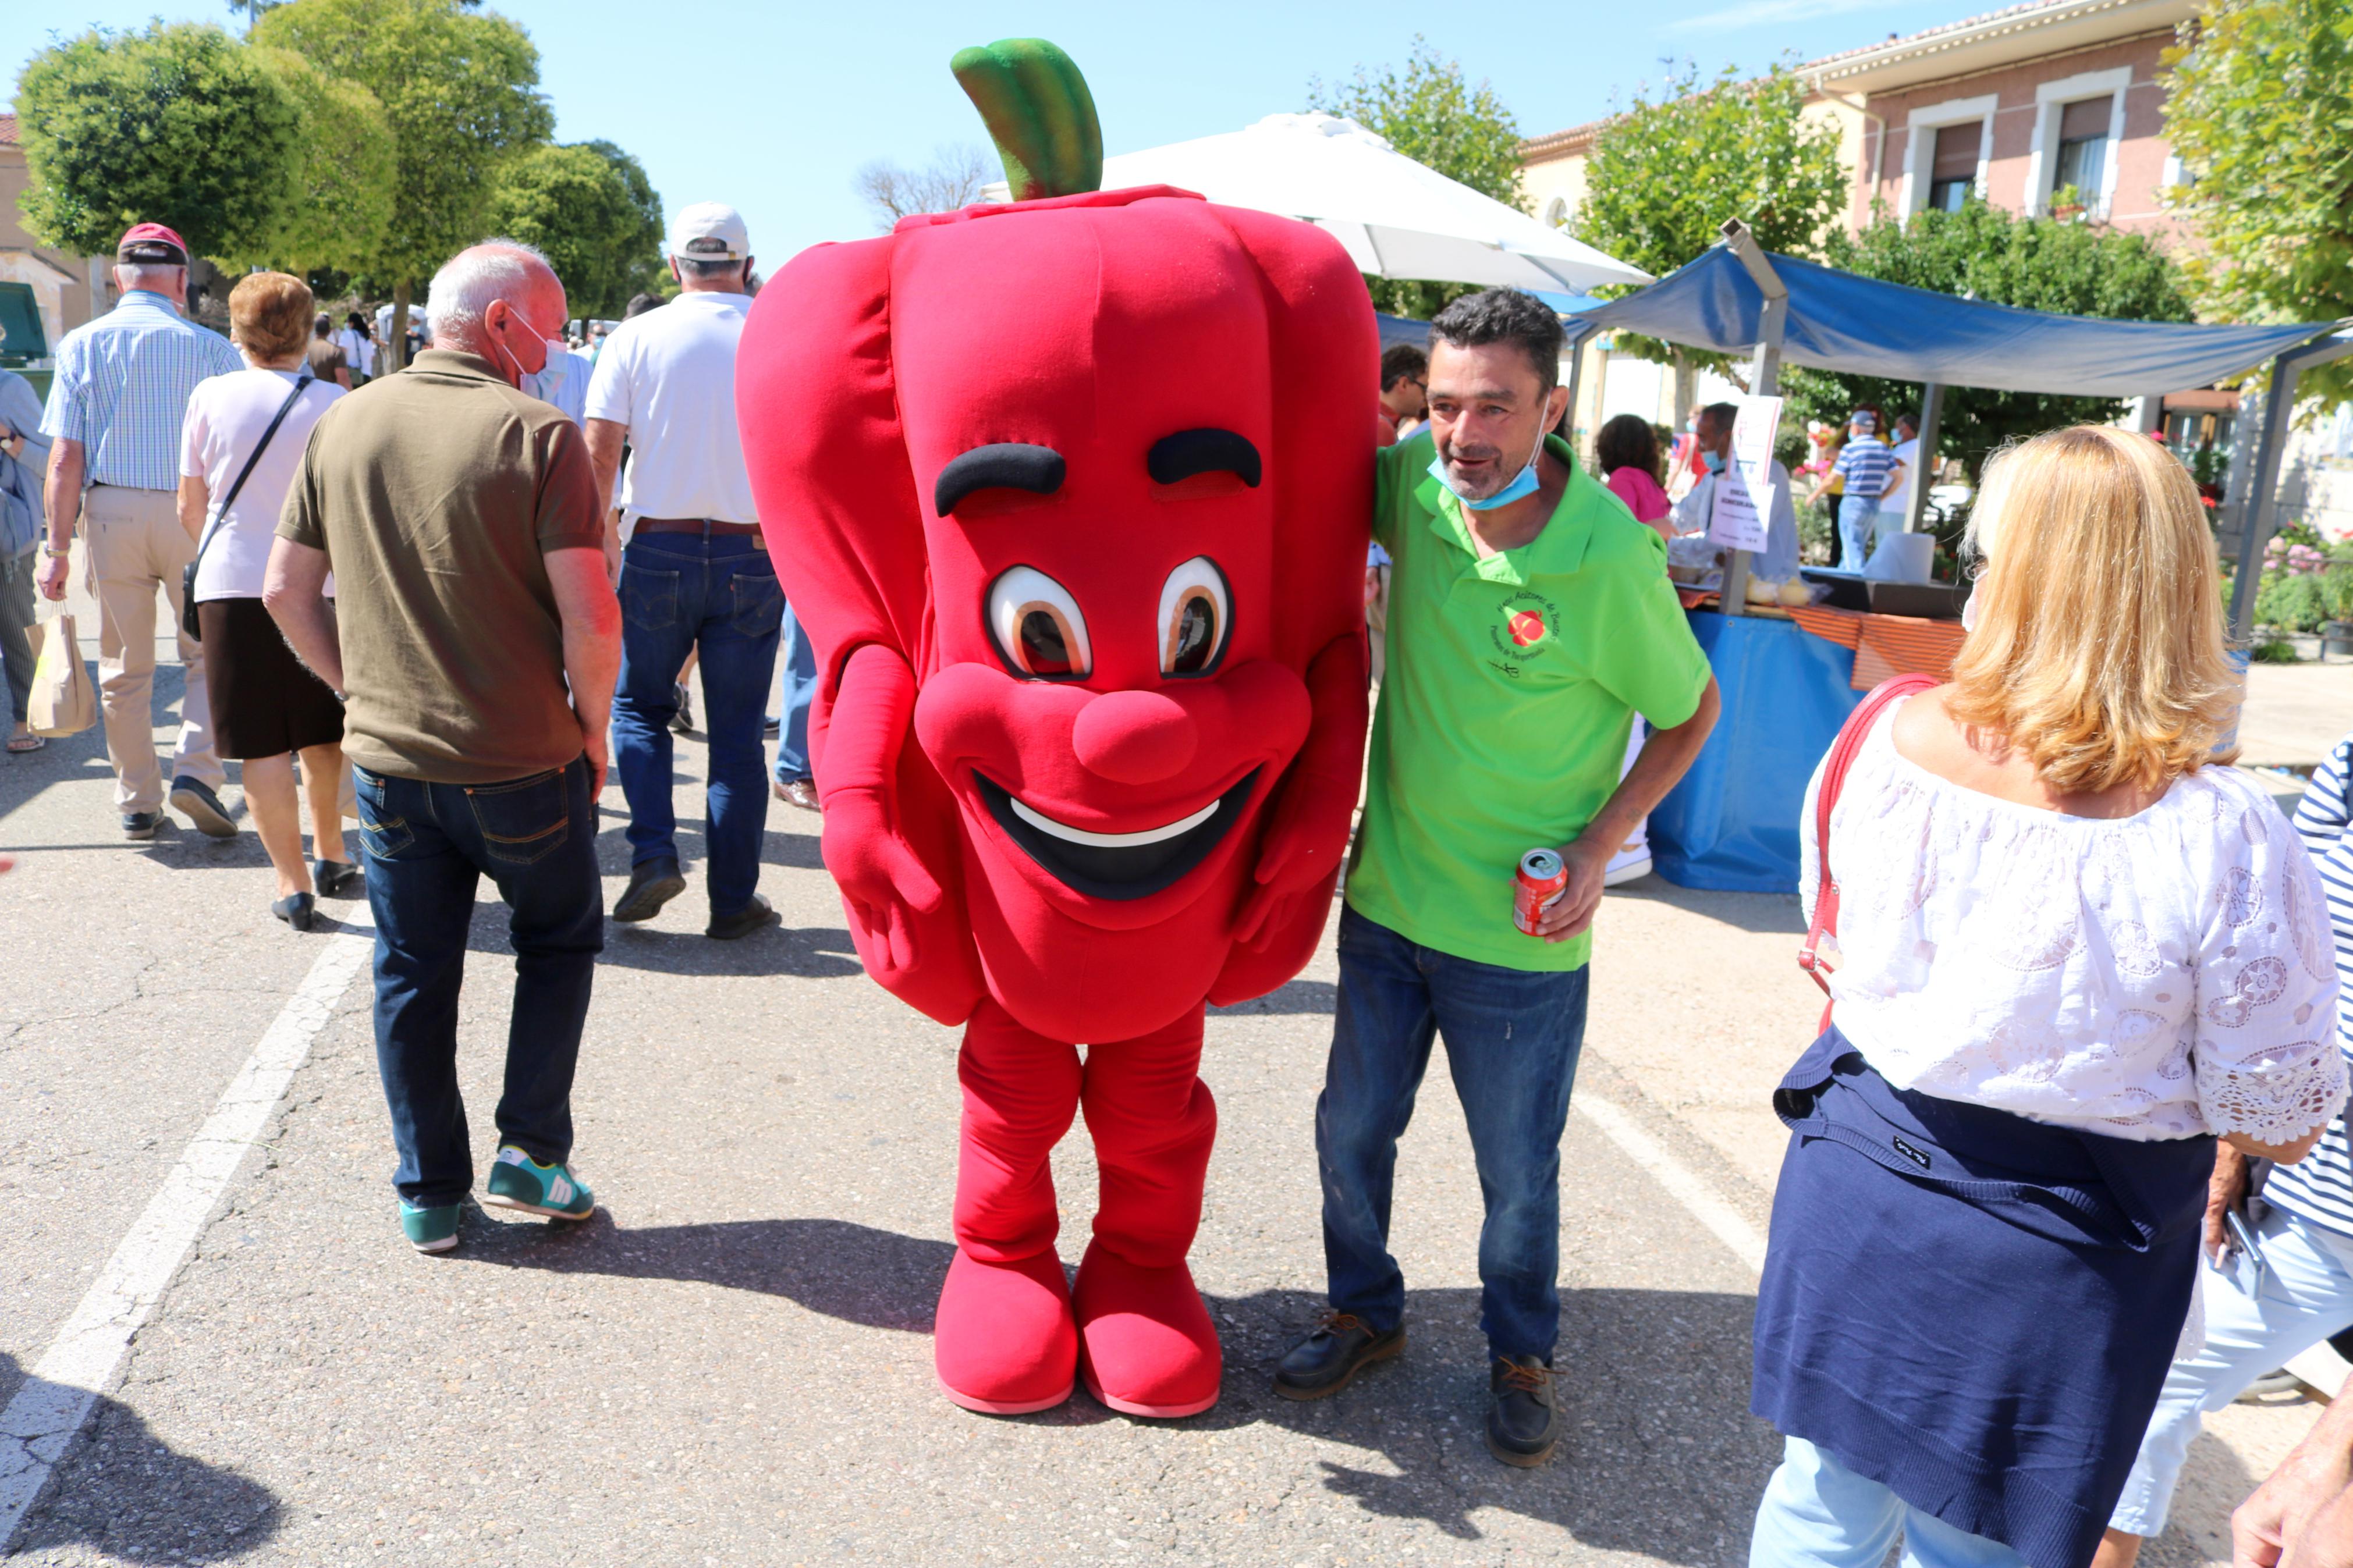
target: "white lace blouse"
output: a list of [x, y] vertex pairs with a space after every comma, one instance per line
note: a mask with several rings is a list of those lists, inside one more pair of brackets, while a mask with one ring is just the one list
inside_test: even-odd
[[[2315, 869], [2290, 822], [2267, 797], [2230, 770], [2211, 767], [2178, 780], [2154, 805], [2126, 819], [2079, 818], [2000, 799], [1946, 781], [1900, 756], [1892, 742], [1893, 707], [1860, 751], [1831, 813], [1831, 861], [1841, 889], [1832, 1019], [1873, 1067], [1895, 1086], [2108, 1135], [2145, 1141], [2238, 1131], [2267, 1142], [2287, 1142], [2334, 1119], [2347, 1100], [2347, 1067], [2334, 1042], [2337, 978], [2326, 903]], [[1819, 882], [1813, 816], [1818, 769], [1802, 816], [1803, 904], [1810, 921]]]

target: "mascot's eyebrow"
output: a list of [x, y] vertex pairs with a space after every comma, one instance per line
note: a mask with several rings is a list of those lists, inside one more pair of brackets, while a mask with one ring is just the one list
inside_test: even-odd
[[1153, 446], [1147, 457], [1147, 471], [1154, 481], [1166, 486], [1204, 472], [1229, 472], [1240, 478], [1247, 486], [1256, 488], [1261, 480], [1261, 459], [1256, 447], [1247, 437], [1229, 430], [1215, 427], [1183, 430], [1164, 437]]
[[964, 499], [979, 490], [995, 488], [1009, 488], [1048, 496], [1059, 490], [1066, 475], [1066, 459], [1052, 447], [1018, 443], [997, 443], [972, 448], [953, 458], [941, 469], [934, 485], [935, 514], [946, 518]]

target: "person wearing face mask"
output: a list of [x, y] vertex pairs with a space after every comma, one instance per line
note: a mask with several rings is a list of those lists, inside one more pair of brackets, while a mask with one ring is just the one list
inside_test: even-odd
[[[1452, 302], [1431, 321], [1428, 428], [1377, 454], [1373, 534], [1393, 558], [1387, 667], [1373, 729], [1363, 828], [1347, 877], [1335, 1033], [1316, 1121], [1330, 1311], [1279, 1363], [1274, 1391], [1288, 1399], [1321, 1399], [1405, 1346], [1404, 1279], [1388, 1244], [1395, 1159], [1435, 1037], [1442, 1033], [1480, 1172], [1487, 1215], [1478, 1247], [1489, 1358], [1488, 1447], [1505, 1464], [1532, 1467], [1549, 1456], [1559, 1434], [1550, 1369], [1558, 1333], [1559, 1150], [1586, 1016], [1590, 931], [1610, 858], [1694, 759], [1719, 710], [1715, 683], [1665, 574], [1665, 542], [1631, 514], [1551, 431], [1565, 410], [1559, 320], [1533, 295], [1496, 289]], [[1558, 855], [1567, 886], [1527, 932], [1514, 922], [1514, 872], [1532, 847]], [[1641, 753], [1620, 777], [1637, 713], [1652, 727]]]
[[[463, 250], [433, 277], [427, 306], [435, 341], [407, 369], [342, 397], [319, 419], [287, 497], [264, 577], [263, 601], [296, 655], [345, 700], [344, 752], [354, 763], [368, 900], [375, 922], [375, 1038], [398, 1155], [395, 1177], [400, 1223], [410, 1244], [425, 1253], [451, 1249], [474, 1174], [455, 1061], [463, 963], [480, 879], [490, 877], [507, 906], [516, 975], [495, 1156], [483, 1201], [556, 1218], [585, 1218], [595, 1199], [571, 1169], [570, 1092], [605, 924], [595, 813], [607, 766], [606, 733], [619, 658], [619, 610], [606, 570], [598, 489], [583, 432], [561, 412], [519, 389], [543, 368], [566, 317], [565, 290], [542, 255], [501, 239]], [[321, 595], [331, 568], [338, 586], [332, 616]]]
[[[1680, 534], [1704, 533], [1708, 527], [1721, 475], [1730, 464], [1734, 425], [1738, 414], [1737, 405], [1727, 402], [1710, 405], [1699, 410], [1694, 421], [1696, 443], [1703, 469], [1699, 482], [1675, 505], [1672, 516], [1673, 530]], [[1751, 576], [1768, 582], [1786, 582], [1799, 575], [1799, 539], [1790, 474], [1777, 458], [1769, 467], [1773, 495], [1768, 515], [1766, 548], [1752, 555]]]

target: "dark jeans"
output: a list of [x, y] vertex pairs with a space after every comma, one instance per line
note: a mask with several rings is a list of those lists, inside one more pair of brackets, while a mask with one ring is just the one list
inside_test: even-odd
[[631, 865], [676, 857], [670, 721], [676, 710], [675, 680], [689, 651], [699, 646], [711, 768], [707, 789], [706, 878], [712, 917], [733, 916], [749, 905], [756, 889], [768, 800], [763, 726], [776, 657], [785, 601], [770, 557], [748, 537], [651, 534], [634, 537], [627, 549], [618, 593], [624, 618], [622, 660], [613, 714], [614, 763], [630, 809]]
[[1485, 1207], [1478, 1257], [1482, 1291], [1482, 1326], [1494, 1355], [1552, 1355], [1558, 1333], [1559, 1151], [1587, 1016], [1588, 970], [1533, 973], [1438, 952], [1344, 907], [1338, 936], [1340, 979], [1334, 1039], [1315, 1122], [1331, 1305], [1385, 1331], [1403, 1320], [1404, 1277], [1387, 1247], [1398, 1141], [1409, 1125], [1435, 1033], [1443, 1032], [1451, 1076], [1466, 1117]]
[[502, 1092], [495, 1115], [500, 1136], [544, 1163], [567, 1160], [574, 1136], [569, 1100], [604, 924], [603, 890], [595, 852], [596, 822], [585, 756], [558, 770], [483, 786], [432, 784], [354, 770], [371, 910], [376, 925], [375, 1024], [379, 1064], [399, 1157], [394, 1184], [403, 1198], [420, 1207], [460, 1202], [472, 1184], [473, 1166], [456, 1063], [460, 987], [479, 879], [491, 876], [508, 906], [516, 973]]

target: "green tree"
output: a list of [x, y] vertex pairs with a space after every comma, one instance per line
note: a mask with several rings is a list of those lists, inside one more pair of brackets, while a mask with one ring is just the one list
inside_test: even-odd
[[183, 235], [196, 256], [220, 257], [247, 248], [269, 235], [295, 197], [301, 109], [277, 77], [221, 28], [208, 25], [156, 23], [135, 34], [91, 31], [35, 54], [18, 78], [15, 98], [31, 183], [18, 201], [31, 232], [49, 245], [85, 254], [111, 254], [123, 229], [139, 221], [165, 222]]
[[[2189, 180], [2168, 193], [2173, 209], [2186, 218], [2207, 248], [2184, 258], [2190, 292], [2206, 316], [2216, 319], [2323, 321], [2353, 315], [2353, 12], [2340, 0], [2211, 0], [2168, 55], [2165, 131]], [[2306, 372], [2298, 386], [2317, 410], [2353, 396], [2353, 361]]]
[[[1570, 223], [1576, 237], [1617, 258], [1662, 278], [1696, 258], [1718, 240], [1725, 221], [1742, 220], [1767, 251], [1814, 257], [1838, 212], [1847, 186], [1835, 126], [1804, 118], [1805, 85], [1785, 66], [1777, 65], [1761, 77], [1743, 80], [1729, 67], [1705, 86], [1693, 65], [1667, 79], [1657, 100], [1641, 93], [1598, 134], [1587, 167], [1587, 195]], [[1721, 357], [1628, 334], [1619, 334], [1618, 345], [1676, 368], [1678, 414], [1689, 405], [1699, 365], [1721, 363]]]
[[[659, 204], [636, 161], [609, 143], [538, 146], [518, 155], [502, 168], [487, 213], [489, 229], [543, 249], [565, 285], [572, 311], [578, 316], [617, 316], [632, 294], [648, 288], [659, 263], [661, 227]], [[637, 173], [644, 199], [625, 173], [625, 167]]]
[[[1376, 75], [1360, 65], [1347, 81], [1336, 84], [1310, 79], [1308, 109], [1350, 119], [1388, 140], [1398, 152], [1446, 176], [1524, 212], [1527, 204], [1520, 187], [1519, 134], [1514, 119], [1486, 81], [1466, 84], [1460, 62], [1443, 58], [1418, 34], [1403, 71], [1385, 67]], [[1377, 308], [1399, 315], [1426, 318], [1475, 285], [1387, 279], [1366, 276]]]
[[364, 268], [380, 250], [392, 216], [396, 148], [387, 119], [373, 93], [357, 82], [329, 75], [290, 51], [257, 47], [253, 51], [286, 89], [300, 108], [301, 126], [295, 197], [270, 230], [249, 246], [232, 248], [224, 259], [235, 268], [260, 266], [302, 274], [327, 271], [347, 274]]
[[[2125, 320], [2186, 321], [2193, 317], [2177, 266], [2148, 237], [2096, 225], [2046, 217], [2021, 217], [1973, 199], [1957, 212], [1925, 211], [1901, 222], [1883, 217], [1855, 236], [1832, 235], [1822, 259], [1844, 271], [1936, 291], [2056, 313]], [[1939, 427], [1938, 455], [1961, 458], [1974, 475], [1992, 451], [2011, 438], [2075, 423], [2113, 421], [2124, 411], [2121, 400], [1950, 388], [1946, 391]], [[1784, 377], [1788, 418], [1798, 426], [1810, 417], [1840, 424], [1858, 404], [1878, 405], [1891, 419], [1918, 405], [1917, 384], [1792, 367]]]
[[392, 132], [395, 157], [393, 216], [363, 269], [393, 294], [393, 352], [398, 353], [415, 291], [451, 254], [486, 236], [489, 207], [501, 166], [514, 153], [548, 140], [553, 114], [537, 90], [538, 52], [522, 27], [494, 14], [472, 12], [457, 0], [290, 0], [269, 10], [253, 26], [255, 42], [300, 54], [322, 71], [360, 83], [376, 96]]

